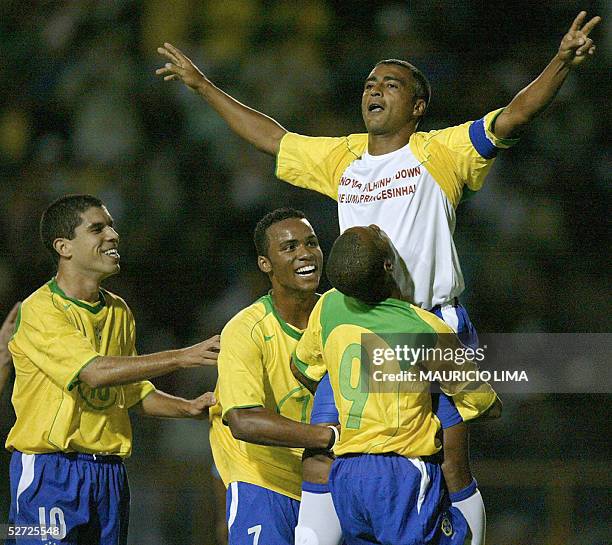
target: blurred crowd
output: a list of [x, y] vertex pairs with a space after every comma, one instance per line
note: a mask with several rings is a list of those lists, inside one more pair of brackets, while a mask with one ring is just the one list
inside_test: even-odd
[[[224, 0], [88, 0], [25, 2], [6, 0], [0, 4], [2, 42], [0, 124], [0, 312], [4, 316], [12, 306], [52, 276], [53, 268], [38, 239], [38, 218], [52, 199], [70, 192], [91, 192], [106, 201], [121, 235], [122, 272], [106, 285], [126, 299], [136, 315], [140, 353], [184, 345], [219, 331], [230, 316], [267, 291], [267, 280], [257, 271], [251, 233], [258, 218], [278, 206], [293, 206], [307, 213], [327, 252], [338, 232], [335, 202], [274, 180], [274, 161], [241, 142], [201, 100], [178, 83], [158, 80], [153, 71], [164, 62], [155, 49], [166, 40], [183, 49], [211, 80], [240, 100], [276, 118], [287, 129], [305, 134], [330, 136], [363, 131], [359, 107], [363, 81], [373, 63], [383, 58], [405, 58], [425, 71], [433, 86], [433, 98], [421, 131], [462, 123], [504, 105], [546, 65], [579, 8], [605, 16], [610, 14], [609, 3], [468, 1]], [[460, 206], [455, 237], [467, 284], [464, 301], [478, 329], [490, 332], [608, 332], [611, 309], [609, 202], [612, 159], [609, 140], [610, 53], [612, 42], [606, 20], [594, 34], [598, 49], [595, 60], [567, 81], [555, 103], [512, 150], [501, 154], [481, 193]], [[605, 460], [610, 450], [608, 396], [510, 397], [502, 422], [474, 430], [474, 459]], [[194, 521], [192, 478], [167, 478], [161, 491], [155, 464], [192, 463], [206, 467], [210, 460], [206, 425], [166, 423], [136, 422], [135, 454], [130, 467], [135, 495], [132, 543], [188, 543], [192, 525], [212, 528], [212, 522]], [[532, 493], [525, 502], [501, 501], [502, 488], [486, 497], [496, 545], [540, 544], [544, 495]], [[187, 397], [214, 386], [215, 375], [193, 370], [158, 380], [158, 386]], [[567, 543], [600, 544], [605, 511], [598, 517], [596, 511], [588, 531], [577, 522]], [[7, 454], [1, 455], [0, 523], [7, 518]], [[0, 399], [0, 430], [5, 438], [12, 415], [7, 393]], [[212, 507], [199, 506], [204, 518], [212, 516]]]

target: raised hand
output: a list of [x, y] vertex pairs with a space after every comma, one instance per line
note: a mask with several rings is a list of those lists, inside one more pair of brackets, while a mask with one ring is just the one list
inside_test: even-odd
[[207, 81], [206, 78], [194, 63], [176, 47], [169, 43], [164, 43], [164, 47], [158, 47], [157, 52], [166, 57], [169, 61], [162, 67], [156, 70], [156, 74], [163, 77], [164, 81], [169, 81], [176, 80], [181, 81], [193, 90], [197, 90], [198, 86]]
[[592, 39], [588, 37], [593, 28], [601, 21], [601, 17], [597, 16], [592, 18], [585, 25], [584, 22], [587, 14], [586, 11], [581, 11], [574, 20], [570, 28], [563, 38], [559, 47], [558, 56], [568, 67], [575, 67], [581, 64], [589, 57], [594, 55], [596, 47]]

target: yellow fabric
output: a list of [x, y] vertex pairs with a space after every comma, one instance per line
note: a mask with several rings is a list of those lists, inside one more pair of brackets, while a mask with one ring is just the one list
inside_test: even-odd
[[100, 292], [105, 304], [90, 305], [66, 297], [53, 280], [40, 288], [21, 304], [17, 329], [9, 344], [15, 366], [16, 376], [12, 399], [17, 419], [7, 438], [6, 447], [26, 453], [77, 452], [117, 455], [127, 457], [131, 454], [132, 434], [128, 409], [156, 389], [150, 382], [145, 381], [123, 386], [92, 389], [78, 380], [78, 374], [83, 367], [98, 356], [135, 356], [135, 323], [128, 305], [119, 297], [107, 291]]
[[287, 132], [281, 141], [280, 149], [277, 158], [277, 167], [276, 174], [278, 178], [300, 187], [316, 191], [337, 200], [337, 190], [341, 176], [350, 163], [359, 157], [366, 151], [368, 138], [367, 134], [355, 134], [344, 137], [310, 137]]
[[[288, 133], [283, 137], [277, 159], [277, 177], [299, 187], [314, 190], [337, 200], [340, 180], [347, 167], [367, 150], [368, 134], [354, 134], [344, 137], [311, 137]], [[456, 207], [460, 200], [464, 186], [474, 191], [481, 188], [494, 159], [485, 159], [478, 154], [471, 142], [469, 134], [470, 121], [458, 126], [426, 132], [416, 132], [409, 138], [410, 149], [440, 186], [451, 203]], [[503, 109], [498, 109], [487, 114], [484, 118], [485, 133], [488, 139], [498, 148], [507, 148], [517, 140], [496, 138], [491, 129], [492, 123]]]
[[301, 461], [302, 449], [295, 449], [257, 445], [234, 439], [224, 420], [229, 410], [248, 407], [261, 406], [295, 421], [308, 423], [312, 406], [312, 396], [294, 377], [290, 369], [291, 355], [302, 333], [283, 321], [276, 313], [269, 295], [262, 298], [236, 315], [225, 327], [221, 335], [221, 350], [218, 363], [219, 378], [216, 393], [218, 403], [210, 412], [211, 427], [210, 440], [215, 463], [226, 486], [235, 481], [248, 482], [299, 500], [301, 493]]
[[[452, 398], [456, 408], [464, 422], [474, 419], [486, 412], [493, 404], [497, 397], [491, 386], [485, 382], [472, 382], [468, 383], [455, 383], [441, 384], [443, 391]], [[437, 346], [443, 349], [448, 348], [456, 349], [461, 347], [461, 343], [450, 327], [435, 315], [416, 306], [411, 307], [420, 318], [443, 335], [439, 336]], [[447, 365], [431, 361], [428, 366], [433, 370], [443, 371]], [[477, 368], [472, 362], [468, 362], [462, 366], [462, 370], [469, 371]]]
[[[352, 453], [378, 453], [393, 452], [410, 457], [431, 455], [440, 450], [441, 444], [436, 437], [441, 425], [432, 412], [429, 383], [415, 383], [408, 392], [405, 385], [363, 383], [364, 378], [360, 375], [361, 363], [362, 335], [369, 334], [372, 341], [374, 335], [404, 333], [424, 334], [429, 339], [435, 339], [435, 348], [460, 347], [459, 341], [448, 326], [434, 315], [402, 301], [389, 299], [372, 308], [331, 289], [321, 297], [310, 316], [309, 323], [294, 353], [294, 362], [302, 374], [318, 382], [328, 371], [342, 428], [340, 441], [334, 450], [337, 455]], [[496, 395], [488, 384], [449, 383], [440, 384], [445, 393], [453, 396], [462, 417], [467, 421], [485, 412], [495, 401]], [[426, 369], [443, 371], [449, 369], [450, 363], [430, 361], [425, 364]], [[476, 368], [471, 364], [465, 364], [463, 369]]]

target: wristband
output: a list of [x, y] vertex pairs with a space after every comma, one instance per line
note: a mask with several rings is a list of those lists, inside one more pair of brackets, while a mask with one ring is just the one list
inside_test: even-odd
[[334, 426], [329, 425], [331, 426], [326, 426], [333, 431], [333, 433], [327, 446], [326, 449], [331, 451], [335, 445], [339, 442], [339, 438], [340, 438], [338, 429]]
[[475, 494], [477, 490], [477, 481], [473, 478], [471, 483], [463, 489], [453, 493], [449, 493], [449, 497], [452, 503], [454, 503], [465, 500]]

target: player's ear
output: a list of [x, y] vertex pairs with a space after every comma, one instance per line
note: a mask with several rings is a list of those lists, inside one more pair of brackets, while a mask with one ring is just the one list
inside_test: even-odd
[[70, 258], [72, 254], [72, 246], [70, 240], [65, 238], [58, 238], [53, 241], [53, 247], [60, 257]]
[[423, 117], [427, 105], [424, 99], [420, 98], [416, 98], [413, 110], [413, 116], [418, 117]]
[[267, 274], [269, 274], [272, 270], [272, 265], [269, 259], [265, 256], [258, 256], [258, 266], [261, 271]]

